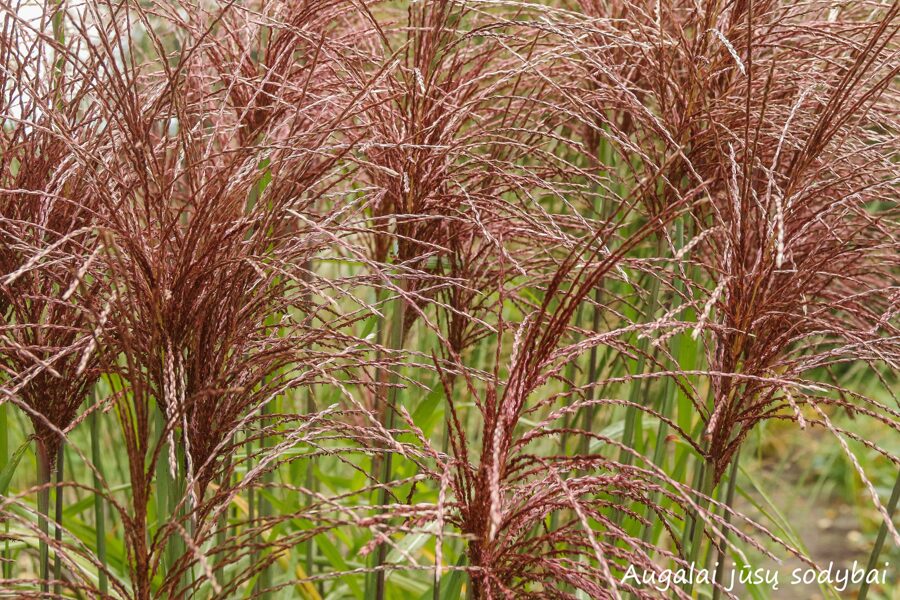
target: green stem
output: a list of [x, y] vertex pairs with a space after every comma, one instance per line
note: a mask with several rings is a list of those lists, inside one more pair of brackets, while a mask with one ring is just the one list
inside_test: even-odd
[[[223, 555], [216, 569], [216, 579], [221, 585], [225, 580], [225, 558], [223, 550], [228, 534], [228, 507], [224, 506], [216, 522], [216, 547]], [[219, 480], [219, 490], [227, 489], [231, 486], [230, 476], [232, 451], [225, 454], [222, 466], [222, 476]], [[231, 436], [231, 443], [234, 444], [234, 436]]]
[[[260, 574], [257, 583], [258, 590], [262, 591], [261, 598], [264, 600], [270, 600], [272, 594], [268, 590], [271, 586], [271, 573], [267, 566]], [[261, 491], [258, 503], [258, 513], [261, 520], [269, 516], [271, 512], [270, 502]], [[270, 470], [263, 474], [262, 480], [264, 484], [263, 491], [269, 486], [264, 485], [273, 482], [273, 472]], [[260, 413], [263, 418], [272, 412], [268, 402], [261, 409]], [[269, 446], [269, 441], [267, 437], [263, 436], [260, 441], [260, 447], [262, 451]], [[261, 546], [265, 545], [261, 533], [259, 540]], [[262, 427], [266, 426], [265, 420], [262, 420]]]
[[[703, 544], [703, 537], [705, 530], [706, 522], [701, 515], [709, 506], [709, 498], [712, 494], [715, 488], [714, 466], [710, 463], [706, 462], [703, 467], [703, 482], [701, 490], [703, 495], [698, 498], [698, 508], [693, 523], [690, 549], [689, 564], [696, 564]], [[693, 581], [688, 581], [685, 588], [686, 593], [690, 595], [693, 588]]]
[[731, 521], [731, 512], [726, 509], [731, 508], [734, 498], [739, 468], [739, 450], [735, 454], [730, 470], [728, 485], [725, 502], [726, 511], [725, 509], [724, 519], [726, 527], [723, 533], [723, 539], [720, 547], [717, 552], [717, 559], [715, 579], [716, 585], [713, 587], [712, 600], [718, 600], [721, 593], [722, 578], [724, 574], [724, 567], [727, 555], [727, 544], [729, 533], [727, 527]]
[[[611, 173], [615, 170], [613, 149], [606, 139], [601, 137], [598, 144], [597, 155], [598, 166], [607, 168], [600, 171], [599, 176], [610, 178]], [[600, 369], [597, 361], [598, 349], [597, 345], [592, 345], [589, 354], [588, 379], [590, 400], [593, 400], [597, 387], [597, 380]], [[601, 322], [601, 307], [606, 283], [602, 282], [594, 291], [595, 304], [592, 309], [592, 333], [599, 333]], [[600, 186], [593, 186], [597, 197], [595, 201], [595, 212], [603, 223], [612, 218], [615, 212], [615, 203], [605, 203], [600, 195]], [[596, 410], [594, 404], [589, 404], [583, 414], [583, 431], [592, 431]], [[586, 455], [590, 454], [590, 447], [591, 439], [587, 436], [583, 436], [581, 444], [581, 454]], [[612, 184], [613, 193], [620, 192], [618, 184]]]
[[[450, 395], [444, 400], [446, 405], [444, 419], [444, 436], [442, 440], [442, 453], [446, 455], [450, 450], [451, 423], [450, 406], [451, 402], [455, 399], [455, 377], [451, 375], [449, 383], [447, 387], [447, 393]], [[433, 600], [440, 600], [441, 592], [440, 588], [442, 564], [437, 566], [433, 578]], [[441, 544], [440, 540], [436, 539], [436, 544]]]
[[[255, 527], [254, 521], [256, 513], [256, 500], [255, 491], [252, 485], [247, 487], [248, 503], [248, 507], [247, 511], [248, 517], [248, 526]], [[246, 463], [246, 472], [250, 472], [252, 466], [253, 446], [251, 433], [248, 430], [245, 434], [245, 448], [247, 456]], [[250, 564], [256, 564], [258, 560], [258, 552], [257, 547], [255, 544], [250, 554]]]
[[95, 387], [93, 394], [95, 407], [90, 416], [91, 454], [94, 468], [93, 473], [93, 485], [95, 489], [94, 498], [94, 508], [96, 547], [98, 557], [101, 567], [98, 573], [99, 589], [102, 595], [108, 594], [107, 563], [105, 529], [105, 514], [103, 508], [103, 497], [99, 492], [101, 485], [101, 477], [103, 476], [100, 446], [99, 420], [98, 416], [99, 404], [99, 396]]
[[[640, 441], [640, 418], [642, 411], [640, 404], [641, 396], [645, 386], [649, 387], [651, 381], [638, 378], [631, 381], [629, 393], [629, 406], [626, 407], [625, 420], [622, 437], [622, 448], [619, 455], [619, 463], [623, 465], [632, 465], [633, 455], [627, 450], [635, 448], [636, 442]], [[658, 277], [652, 277], [649, 290], [645, 316], [648, 321], [653, 319], [657, 310], [660, 284]], [[645, 336], [638, 341], [638, 351], [636, 367], [634, 373], [641, 376], [644, 372], [646, 363], [646, 355], [649, 344], [649, 338]], [[613, 515], [613, 522], [618, 525], [622, 523], [625, 513], [618, 508]], [[657, 240], [657, 256], [661, 255], [663, 246], [663, 239], [661, 235]]]
[[[650, 384], [642, 379], [636, 379], [631, 382], [629, 398], [631, 405], [627, 407], [622, 443], [627, 448], [634, 448], [636, 429], [637, 431], [640, 410], [638, 406], [644, 386]], [[646, 320], [653, 320], [658, 306], [658, 298], [660, 285], [659, 278], [653, 277], [650, 283], [650, 287], [645, 315]], [[638, 376], [644, 373], [646, 361], [646, 355], [650, 339], [646, 336], [638, 341], [638, 354], [635, 372]], [[619, 462], [626, 465], [631, 465], [633, 458], [632, 454], [623, 448], [620, 453]], [[662, 249], [662, 236], [657, 241], [657, 256], [661, 255]]]
[[[314, 458], [307, 459], [305, 478], [305, 486], [310, 492], [307, 496], [307, 503], [310, 507], [315, 499], [313, 494], [316, 486], [315, 468]], [[315, 540], [312, 536], [306, 543], [305, 566], [306, 577], [311, 577], [314, 573], [315, 563], [314, 559], [316, 550]], [[307, 414], [313, 414], [315, 411], [315, 403], [312, 388], [306, 390], [306, 408]]]
[[[169, 519], [177, 519], [176, 510], [178, 502], [177, 480], [172, 477], [169, 468], [169, 453], [166, 430], [167, 420], [161, 408], [157, 407], [156, 415], [161, 447], [156, 466], [157, 492], [157, 529], [160, 530], [165, 527]], [[183, 554], [182, 544], [178, 533], [172, 532], [166, 542], [164, 572], [174, 568], [177, 561]]]
[[[653, 464], [661, 468], [665, 457], [666, 440], [665, 439], [668, 434], [668, 424], [660, 418], [657, 431], [653, 459]], [[642, 541], [647, 542], [651, 539], [655, 525], [656, 513], [651, 507], [657, 505], [657, 501], [659, 497], [659, 491], [653, 494], [646, 513], [647, 522], [644, 526], [642, 537]], [[666, 379], [660, 412], [663, 416], [667, 416], [673, 403], [670, 401], [673, 385], [671, 379]]]
[[[662, 468], [665, 459], [666, 439], [668, 432], [668, 424], [660, 418], [658, 426], [654, 451], [653, 464]], [[664, 417], [670, 417], [671, 410], [674, 406], [677, 393], [677, 388], [672, 378], [668, 377], [665, 381], [660, 410], [660, 414]], [[682, 343], [677, 335], [671, 341], [671, 351], [672, 359], [670, 365], [675, 371], [680, 369]], [[655, 526], [656, 512], [648, 507], [646, 516], [647, 520], [642, 537], [643, 542], [650, 542]], [[676, 292], [671, 303], [673, 309], [678, 307], [681, 303], [681, 297], [678, 292], [684, 290], [684, 283], [680, 278], [676, 278]], [[676, 222], [675, 241], [676, 249], [683, 246], [683, 225], [680, 220]], [[652, 498], [650, 506], [655, 506], [659, 497], [659, 493], [655, 493]]]
[[[866, 569], [866, 573], [874, 571], [885, 542], [888, 531], [888, 522], [884, 521], [881, 526]], [[900, 499], [900, 474], [898, 474], [888, 505], [886, 509], [889, 519], [892, 519]], [[857, 596], [858, 600], [865, 600], [869, 590], [869, 584], [866, 577], [862, 585]]]
[[[403, 343], [404, 315], [404, 300], [402, 295], [398, 295], [393, 301], [392, 313], [390, 327], [390, 348], [397, 350], [402, 349]], [[389, 386], [387, 392], [387, 401], [384, 407], [383, 424], [386, 430], [390, 432], [394, 427], [395, 407], [397, 403], [399, 394], [398, 386], [399, 378], [397, 372], [392, 372], [389, 377]], [[392, 480], [392, 452], [386, 451], [383, 458], [383, 468], [380, 481], [382, 485], [380, 500], [381, 509], [390, 502], [390, 492], [388, 485]], [[374, 596], [375, 600], [385, 600], [385, 580], [386, 572], [382, 569], [376, 570]], [[375, 567], [380, 568], [386, 562], [388, 546], [385, 542], [378, 546], [376, 554]]]
[[[7, 403], [3, 402], [0, 406], [0, 473], [4, 470], [9, 460], [8, 416], [7, 409]], [[9, 521], [7, 518], [4, 522], [4, 531], [7, 535], [5, 536], [4, 547], [2, 555], [2, 574], [4, 579], [11, 579], [11, 571], [12, 567], [9, 544]]]
[[[696, 491], [699, 490], [702, 484], [705, 471], [706, 459], [701, 456], [697, 456], [694, 461], [697, 466], [693, 471], [693, 475], [690, 489], [695, 490], [694, 496], [696, 502], [700, 502], [700, 498]], [[688, 548], [693, 530], [696, 516], [693, 512], [689, 512], [685, 518], [681, 539], [683, 548]], [[702, 434], [702, 422], [699, 422], [691, 432], [692, 438], [695, 439]]]
[[[593, 344], [589, 353], [588, 381], [589, 383], [589, 400], [595, 400], [594, 393], [597, 387], [597, 380], [599, 368], [597, 362], [598, 346]], [[599, 333], [601, 317], [601, 312], [600, 303], [602, 299], [603, 287], [598, 287], [595, 291], [595, 297], [596, 305], [593, 306], [592, 315], [592, 332]], [[595, 406], [589, 403], [584, 413], [582, 427], [584, 431], [591, 432], [595, 418]], [[581, 454], [586, 456], [590, 454], [590, 446], [591, 438], [587, 436], [583, 436], [581, 444]]]
[[46, 595], [49, 591], [49, 552], [47, 540], [49, 535], [49, 529], [47, 516], [49, 511], [49, 484], [51, 480], [51, 471], [48, 452], [40, 440], [36, 440], [36, 451], [38, 467], [38, 483], [41, 488], [38, 493], [37, 503], [38, 507], [38, 521], [41, 534], [39, 545], [40, 576], [42, 593]]
[[65, 442], [63, 441], [59, 446], [57, 455], [56, 468], [55, 509], [55, 540], [57, 543], [57, 549], [54, 554], [54, 595], [61, 596], [62, 567], [60, 553], [58, 548], [62, 540], [63, 506], [63, 489], [62, 484], [64, 476], [64, 452]]
[[[569, 440], [568, 430], [574, 419], [570, 418], [570, 415], [565, 415], [563, 422], [563, 431], [560, 441], [560, 454], [567, 456], [568, 454], [567, 448]], [[577, 360], [573, 359], [566, 365], [565, 376], [566, 381], [565, 385], [567, 393], [571, 393], [572, 385], [575, 376], [575, 372], [577, 365]], [[580, 328], [583, 315], [583, 304], [579, 304], [575, 316], [575, 325]], [[555, 511], [551, 517], [551, 529], [555, 529], [555, 521], [556, 515]]]

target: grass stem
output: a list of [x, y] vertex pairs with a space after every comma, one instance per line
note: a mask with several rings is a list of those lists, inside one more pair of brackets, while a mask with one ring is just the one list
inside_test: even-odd
[[37, 500], [38, 510], [38, 522], [41, 535], [39, 542], [39, 564], [42, 593], [46, 595], [49, 591], [49, 552], [47, 539], [49, 535], [48, 517], [50, 494], [49, 486], [51, 479], [50, 457], [44, 445], [40, 440], [36, 440], [36, 449], [39, 491]]
[[[390, 325], [390, 347], [394, 350], [402, 349], [403, 343], [404, 321], [404, 300], [402, 295], [398, 295], [393, 301]], [[389, 377], [389, 385], [386, 396], [387, 401], [383, 407], [383, 412], [381, 416], [385, 428], [389, 433], [394, 427], [394, 408], [399, 399], [398, 384], [400, 376], [393, 370]], [[375, 583], [372, 597], [376, 600], [384, 600], [386, 591], [385, 586], [386, 573], [382, 568], [387, 557], [387, 544], [383, 543], [378, 546], [374, 562], [375, 572]], [[383, 456], [382, 471], [380, 478], [381, 488], [379, 505], [383, 507], [389, 503], [391, 494], [388, 485], [392, 479], [392, 452], [386, 451]]]
[[[730, 509], [733, 503], [736, 489], [737, 478], [739, 471], [739, 462], [740, 456], [739, 451], [735, 453], [730, 470], [725, 502], [725, 512], [723, 516], [726, 527], [731, 523], [731, 515]], [[727, 527], [723, 532], [723, 538], [720, 546], [717, 551], [717, 560], [715, 578], [715, 583], [712, 593], [712, 600], [716, 600], [720, 597], [721, 591], [722, 580], [724, 573], [724, 567], [727, 557], [727, 544], [729, 533]]]
[[[401, 295], [394, 300], [391, 328], [391, 349], [401, 349], [403, 344], [404, 314], [404, 302]], [[394, 427], [395, 406], [398, 400], [399, 392], [397, 385], [399, 379], [396, 373], [392, 373], [390, 380], [391, 386], [388, 390], [388, 401], [385, 407], [385, 425], [389, 433]], [[381, 501], [382, 507], [390, 502], [390, 492], [387, 485], [392, 479], [392, 452], [385, 454], [384, 467], [381, 480], [384, 485], [381, 494]], [[377, 576], [377, 600], [383, 600], [385, 593], [385, 570], [379, 570]], [[387, 556], [387, 544], [380, 544], [379, 549], [378, 565], [382, 566]]]
[[[0, 473], [5, 469], [9, 461], [9, 447], [7, 402], [0, 404]], [[11, 578], [11, 572], [12, 568], [9, 543], [9, 519], [4, 519], [3, 525], [5, 536], [3, 551], [0, 557], [0, 563], [2, 563], [2, 575], [5, 580]]]
[[[874, 570], [878, 561], [886, 539], [888, 531], [888, 522], [883, 522], [879, 531], [866, 568], [866, 574]], [[886, 509], [889, 518], [892, 519], [897, 508], [898, 502], [900, 499], [900, 475], [898, 473], [888, 505]], [[868, 578], [865, 578], [857, 596], [858, 600], [865, 600], [869, 591], [869, 585]]]
[[[251, 527], [256, 527], [254, 521], [256, 517], [256, 495], [253, 485], [247, 487], [247, 524]], [[252, 458], [254, 449], [253, 448], [252, 434], [248, 431], [245, 434], [246, 468], [246, 472], [250, 472], [253, 463]], [[259, 559], [257, 546], [254, 544], [250, 554], [250, 564], [257, 564]]]
[[[307, 459], [305, 478], [305, 485], [309, 492], [306, 499], [308, 504], [311, 505], [315, 499], [313, 494], [316, 488], [315, 465], [314, 458]], [[316, 549], [315, 540], [313, 536], [306, 542], [305, 565], [306, 576], [310, 577], [314, 575], [315, 562], [314, 560]], [[312, 388], [306, 390], [306, 410], [309, 415], [315, 413], [315, 403]]]
[[[269, 567], [265, 567], [261, 572], [257, 582], [257, 588], [261, 593], [260, 597], [264, 600], [270, 600], [272, 594], [268, 590], [271, 586], [271, 573]], [[261, 521], [265, 520], [271, 513], [271, 507], [269, 501], [261, 491], [259, 498], [258, 505], [258, 513]], [[273, 474], [270, 469], [263, 474], [262, 478], [265, 490], [268, 486], [265, 486], [273, 481]], [[268, 402], [261, 407], [260, 415], [264, 418], [272, 412]], [[269, 446], [269, 441], [265, 435], [260, 439], [260, 447], [262, 451]], [[265, 542], [260, 534], [259, 544], [261, 548], [265, 546]], [[265, 428], [267, 422], [263, 421], [261, 425]]]
[[[167, 438], [167, 420], [161, 408], [157, 408], [157, 417], [158, 433], [160, 437], [159, 441], [161, 448], [156, 466], [157, 500], [157, 529], [160, 530], [165, 527], [169, 520], [177, 518], [175, 512], [178, 503], [177, 482], [172, 476], [169, 469], [169, 454]], [[164, 567], [166, 570], [174, 568], [176, 562], [183, 553], [179, 543], [178, 534], [172, 533], [166, 542]]]
[[[631, 382], [629, 400], [631, 404], [626, 410], [625, 421], [622, 439], [622, 444], [627, 448], [633, 448], [638, 434], [640, 410], [636, 405], [640, 403], [642, 391], [645, 385], [649, 386], [649, 382], [642, 379], [636, 379]], [[658, 277], [652, 277], [644, 315], [645, 320], [653, 320], [657, 309], [660, 284]], [[640, 375], [644, 373], [646, 362], [646, 355], [649, 344], [649, 337], [645, 336], [638, 341], [638, 354], [635, 374]], [[628, 465], [632, 463], [633, 455], [624, 449], [620, 453], [619, 462]], [[659, 236], [657, 244], [657, 257], [662, 254], [663, 237]]]
[[[595, 399], [594, 394], [597, 388], [597, 380], [600, 367], [598, 364], [598, 347], [594, 345], [590, 348], [589, 357], [588, 375], [589, 389], [589, 397], [591, 401]], [[592, 332], [599, 333], [601, 321], [601, 308], [600, 304], [602, 299], [603, 291], [603, 287], [598, 287], [595, 291], [595, 299], [596, 303], [592, 308]], [[582, 429], [588, 432], [592, 431], [596, 410], [595, 405], [591, 404], [587, 406], [583, 416], [583, 422]], [[590, 437], [584, 436], [581, 441], [581, 454], [586, 456], [590, 454]]]
[[[59, 445], [57, 456], [55, 472], [56, 476], [55, 499], [55, 539], [58, 547], [62, 540], [63, 508], [63, 489], [62, 485], [64, 477], [64, 453], [65, 443], [63, 440]], [[61, 596], [62, 568], [61, 557], [58, 549], [54, 552], [54, 595]]]
[[[629, 393], [629, 404], [626, 408], [622, 440], [623, 447], [619, 456], [619, 462], [624, 465], [631, 465], [633, 461], [633, 454], [626, 449], [635, 448], [640, 441], [641, 435], [640, 419], [642, 411], [641, 404], [641, 399], [645, 386], [649, 387], [651, 381], [638, 378], [631, 381]], [[659, 304], [658, 300], [660, 285], [659, 278], [654, 276], [651, 280], [644, 315], [645, 321], [653, 320]], [[634, 371], [635, 375], [641, 375], [645, 372], [646, 356], [649, 345], [649, 337], [645, 336], [638, 340], [636, 367]], [[625, 512], [617, 509], [613, 517], [614, 524], [621, 525]], [[663, 247], [663, 239], [660, 235], [657, 240], [657, 256], [661, 255]]]
[[103, 502], [103, 496], [99, 492], [101, 485], [101, 478], [103, 474], [102, 457], [100, 447], [99, 414], [99, 396], [95, 387], [93, 392], [95, 408], [91, 413], [90, 420], [91, 453], [93, 466], [94, 509], [96, 547], [97, 557], [101, 565], [98, 574], [98, 583], [99, 591], [104, 595], [108, 593], [106, 538], [105, 517]]
[[[700, 556], [706, 524], [706, 521], [702, 518], [701, 513], [708, 509], [709, 503], [708, 499], [712, 494], [715, 488], [715, 477], [713, 464], [709, 462], [705, 462], [703, 466], [703, 471], [701, 491], [702, 495], [698, 497], [698, 510], [693, 520], [690, 545], [689, 564], [695, 565]], [[689, 580], [685, 586], [685, 590], [688, 595], [692, 594], [693, 582]]]
[[[667, 444], [668, 424], [660, 418], [657, 430], [653, 458], [653, 464], [665, 470], [663, 464], [665, 460]], [[666, 417], [671, 417], [671, 412], [674, 407], [678, 390], [672, 377], [666, 377], [664, 385], [664, 389], [661, 400], [660, 414]], [[669, 367], [676, 371], [680, 369], [682, 344], [679, 337], [675, 336], [670, 343], [672, 359]], [[656, 512], [648, 508], [646, 516], [647, 520], [642, 537], [643, 542], [649, 542], [653, 535], [656, 522]], [[677, 220], [675, 228], [675, 237], [674, 242], [677, 248], [683, 247], [683, 221]], [[671, 302], [672, 309], [677, 308], [681, 303], [681, 295], [675, 293]], [[683, 291], [685, 283], [679, 278], [675, 278], [675, 287], [677, 292]], [[659, 497], [658, 492], [653, 495], [651, 505], [655, 506]]]
[[[222, 509], [217, 521], [216, 542], [216, 548], [224, 548], [227, 540], [228, 531], [228, 508], [227, 506]], [[230, 472], [232, 457], [232, 453], [227, 453], [223, 462], [222, 475], [220, 479], [220, 489], [227, 489], [230, 483]], [[218, 582], [224, 582], [224, 565], [225, 561], [224, 556], [219, 566], [217, 567], [215, 575]]]

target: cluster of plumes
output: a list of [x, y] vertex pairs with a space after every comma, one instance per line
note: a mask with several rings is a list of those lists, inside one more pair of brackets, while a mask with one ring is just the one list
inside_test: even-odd
[[468, 325], [477, 321], [477, 312], [490, 309], [473, 296], [497, 279], [496, 265], [487, 264], [487, 257], [505, 254], [510, 246], [516, 248], [515, 267], [521, 273], [529, 262], [540, 261], [544, 253], [536, 251], [535, 243], [559, 244], [559, 239], [548, 236], [541, 219], [531, 221], [535, 194], [555, 192], [543, 189], [549, 178], [560, 174], [565, 166], [548, 154], [558, 141], [551, 138], [553, 108], [540, 106], [545, 83], [529, 74], [530, 63], [517, 56], [534, 52], [544, 35], [529, 22], [502, 28], [494, 16], [456, 2], [446, 1], [411, 5], [406, 13], [387, 12], [384, 28], [369, 34], [374, 71], [365, 75], [378, 82], [367, 95], [358, 125], [364, 135], [358, 148], [361, 174], [370, 185], [363, 199], [367, 218], [365, 237], [369, 256], [379, 264], [390, 263], [408, 301], [404, 326], [409, 329], [427, 305], [437, 306], [450, 343], [459, 352], [466, 344]]
[[[473, 598], [657, 596], [620, 581], [624, 565], [658, 571], [662, 562], [687, 564], [679, 530], [687, 516], [712, 524], [706, 535], [767, 550], [687, 485], [617, 438], [574, 423], [583, 412], [636, 408], [656, 419], [707, 463], [718, 483], [754, 425], [770, 417], [826, 427], [840, 439], [860, 440], [898, 465], [897, 458], [831, 423], [835, 406], [898, 428], [898, 411], [838, 385], [846, 362], [897, 368], [896, 111], [898, 7], [836, 7], [835, 3], [743, 2], [580, 2], [562, 7], [484, 2], [358, 3], [313, 1], [231, 4], [87, 2], [28, 21], [16, 10], [3, 9], [0, 82], [0, 280], [2, 400], [22, 407], [50, 461], [103, 373], [129, 461], [129, 501], [100, 489], [124, 526], [131, 582], [113, 581], [117, 593], [134, 597], [280, 593], [291, 581], [263, 591], [255, 580], [302, 542], [342, 529], [375, 531], [362, 555], [380, 549], [375, 571], [432, 569], [440, 586], [444, 537], [464, 539]], [[640, 356], [690, 398], [705, 429], [696, 439], [648, 401], [637, 403], [596, 393], [641, 384], [643, 373], [604, 382], [595, 355], [599, 348], [626, 361]], [[446, 447], [438, 450], [392, 391], [427, 387], [403, 378], [405, 361], [428, 360], [403, 347], [413, 329], [436, 340], [429, 352], [447, 401]], [[366, 476], [363, 489], [333, 497], [295, 482], [272, 482], [271, 473], [323, 458]], [[239, 526], [230, 511], [238, 496], [280, 486], [302, 499], [275, 514], [257, 514]], [[707, 351], [706, 370], [671, 371], [668, 341], [691, 331]], [[182, 484], [170, 521], [152, 524], [149, 511], [161, 471]], [[436, 536], [435, 567], [420, 565], [398, 541], [412, 533]], [[394, 297], [399, 337], [359, 335]], [[678, 300], [676, 309], [630, 318], [654, 285]], [[389, 454], [415, 474], [382, 481], [367, 461]], [[658, 523], [672, 545], [664, 547], [628, 532]], [[72, 590], [93, 585], [74, 559], [65, 561]], [[583, 439], [580, 452], [551, 451], [562, 437]], [[417, 501], [417, 487], [437, 489], [438, 503]], [[326, 388], [333, 404], [301, 405]], [[598, 377], [580, 386], [570, 379], [577, 370]], [[812, 373], [829, 373], [834, 383], [812, 382]], [[368, 500], [376, 492], [391, 500], [379, 508]], [[316, 579], [338, 579], [355, 573], [325, 572]], [[85, 560], [85, 550], [72, 541], [67, 550]], [[172, 540], [180, 540], [181, 555], [170, 561]], [[300, 520], [311, 524], [302, 531], [281, 526]], [[576, 315], [593, 312], [592, 329]], [[492, 348], [474, 360], [477, 345]]]
[[[595, 400], [567, 402], [536, 425], [523, 430], [520, 421], [542, 407], [529, 405], [529, 400], [538, 389], [560, 376], [565, 362], [559, 357], [577, 355], [595, 343], [616, 346], [615, 335], [594, 338], [585, 343], [566, 344], [565, 335], [576, 308], [621, 258], [611, 255], [588, 268], [604, 247], [595, 239], [588, 239], [584, 250], [572, 252], [562, 263], [548, 285], [542, 305], [515, 328], [509, 365], [504, 374], [499, 360], [494, 361], [489, 385], [482, 394], [467, 375], [467, 391], [474, 397], [484, 425], [477, 441], [481, 448], [468, 448], [472, 435], [461, 423], [445, 376], [452, 417], [451, 442], [455, 460], [446, 466], [454, 470], [451, 485], [459, 504], [457, 513], [448, 519], [473, 538], [468, 548], [474, 597], [480, 598], [528, 596], [534, 585], [540, 582], [540, 596], [562, 596], [567, 588], [580, 590], [598, 598], [615, 595], [621, 586], [610, 565], [614, 557], [651, 571], [655, 569], [650, 553], [613, 521], [607, 510], [616, 505], [616, 495], [655, 510], [652, 493], [668, 493], [658, 478], [666, 475], [651, 470], [624, 465], [600, 455], [550, 456], [535, 452], [534, 443], [570, 432], [620, 446], [609, 437], [582, 430], [566, 430], [564, 416]], [[639, 241], [649, 232], [642, 230], [622, 243], [622, 252]], [[547, 529], [546, 520], [556, 513], [567, 520]], [[560, 398], [552, 397], [539, 403], [552, 406]], [[624, 538], [637, 545], [617, 547]], [[641, 592], [626, 584], [621, 591]], [[507, 329], [501, 318], [500, 331]]]
[[[96, 335], [101, 331], [108, 312], [102, 279], [95, 270], [102, 247], [101, 233], [95, 226], [95, 215], [86, 200], [93, 193], [90, 177], [82, 161], [82, 149], [91, 143], [98, 129], [96, 110], [78, 108], [90, 90], [81, 82], [58, 76], [61, 62], [46, 43], [35, 42], [37, 36], [19, 28], [8, 16], [3, 23], [0, 59], [6, 65], [0, 74], [0, 114], [4, 115], [0, 139], [0, 309], [2, 313], [2, 337], [0, 341], [0, 362], [4, 374], [3, 401], [18, 405], [32, 421], [39, 448], [51, 464], [86, 395], [98, 375], [96, 364]], [[33, 44], [37, 48], [30, 56], [20, 50]]]
[[[873, 365], [885, 360], [896, 369], [896, 265], [896, 210], [890, 205], [897, 171], [885, 149], [896, 136], [896, 95], [881, 96], [898, 72], [892, 40], [897, 30], [897, 5], [852, 31], [823, 5], [815, 21], [832, 35], [800, 36], [773, 52], [756, 55], [724, 89], [709, 131], [693, 136], [698, 141], [690, 154], [701, 171], [718, 185], [711, 187], [709, 204], [698, 218], [698, 234], [707, 236], [696, 252], [719, 292], [708, 301], [715, 312], [710, 359], [712, 369], [728, 375], [713, 377], [713, 406], [708, 416], [709, 454], [719, 478], [746, 435], [759, 420], [780, 415], [800, 422], [827, 419], [819, 407], [829, 404], [856, 405], [860, 399], [843, 397], [838, 386], [814, 386], [802, 380], [813, 368], [840, 369], [840, 363], [860, 361]], [[747, 43], [747, 22], [753, 22], [754, 44], [772, 47], [792, 25], [790, 11], [777, 6], [760, 6], [753, 15], [733, 14], [729, 32], [738, 48]], [[897, 412], [868, 399], [860, 411], [894, 420]], [[818, 56], [815, 65], [803, 60], [810, 52]]]
[[[896, 367], [896, 219], [895, 188], [896, 95], [898, 7], [837, 7], [831, 2], [809, 3], [800, 8], [785, 2], [736, 2], [716, 10], [685, 3], [655, 8], [623, 5], [631, 39], [644, 55], [628, 78], [628, 87], [646, 96], [665, 135], [677, 144], [662, 171], [670, 183], [693, 179], [702, 183], [703, 201], [692, 209], [690, 253], [711, 282], [710, 287], [685, 299], [702, 313], [694, 337], [707, 330], [712, 404], [701, 398], [694, 400], [706, 423], [707, 453], [718, 481], [748, 433], [761, 419], [782, 418], [831, 426], [818, 406], [863, 404], [861, 412], [896, 425], [897, 411], [869, 399], [861, 400], [833, 385], [810, 385], [803, 377], [816, 368], [840, 369], [840, 364], [855, 361]], [[617, 24], [604, 25], [596, 37], [613, 36]], [[611, 87], [606, 76], [598, 78], [598, 88]], [[635, 21], [647, 27], [636, 35]], [[699, 32], [686, 40], [684, 31]]]
[[[110, 266], [122, 291], [113, 321], [119, 324], [118, 340], [129, 360], [129, 379], [146, 377], [147, 392], [157, 399], [169, 418], [179, 413], [184, 419], [186, 445], [195, 465], [203, 465], [247, 410], [272, 396], [272, 390], [287, 386], [282, 368], [297, 368], [291, 381], [309, 383], [305, 365], [326, 364], [349, 344], [336, 333], [352, 322], [317, 300], [319, 285], [309, 269], [309, 261], [333, 243], [314, 210], [335, 183], [329, 179], [342, 151], [336, 147], [327, 114], [305, 114], [304, 105], [294, 107], [293, 121], [278, 120], [292, 144], [281, 148], [276, 141], [234, 144], [243, 134], [243, 107], [226, 114], [216, 97], [224, 92], [205, 80], [206, 74], [190, 64], [184, 66], [184, 81], [168, 81], [166, 87], [178, 90], [178, 103], [155, 112], [151, 106], [134, 107], [144, 118], [126, 124], [121, 141], [146, 140], [115, 165], [111, 179], [118, 182], [102, 200], [110, 211], [124, 201], [128, 211], [110, 217], [109, 227], [116, 240], [117, 252]], [[167, 130], [172, 118], [189, 125], [189, 131], [172, 136]], [[310, 104], [322, 101], [317, 89], [307, 89]], [[208, 475], [200, 475], [201, 489], [208, 483]], [[278, 89], [290, 89], [284, 81]]]
[[[334, 55], [342, 52], [339, 40], [324, 40], [324, 26], [336, 13], [300, 5], [282, 6], [269, 17], [232, 9], [219, 21], [188, 6], [185, 13], [154, 17], [153, 27], [140, 6], [113, 8], [91, 4], [89, 10], [55, 14], [62, 18], [68, 38], [62, 45], [47, 31], [22, 41], [32, 25], [25, 14], [6, 14], [3, 45], [10, 67], [4, 74], [3, 221], [4, 396], [19, 404], [19, 397], [51, 459], [101, 372], [115, 374], [109, 399], [119, 417], [131, 478], [130, 506], [114, 504], [125, 527], [135, 597], [146, 598], [169, 537], [185, 537], [189, 523], [199, 537], [209, 534], [208, 520], [230, 485], [243, 490], [259, 482], [235, 478], [228, 459], [237, 433], [257, 440], [256, 427], [275, 435], [274, 420], [259, 422], [258, 415], [271, 400], [317, 383], [333, 383], [363, 346], [346, 332], [363, 315], [326, 297], [339, 282], [322, 280], [310, 270], [310, 260], [341, 253], [332, 233], [340, 216], [329, 195], [353, 170], [342, 158], [352, 148], [339, 126], [351, 106], [335, 74]], [[190, 508], [184, 518], [148, 533], [147, 512], [159, 461], [185, 482], [181, 504]], [[156, 60], [139, 66], [122, 47], [135, 41], [117, 28], [128, 22], [150, 42]], [[265, 29], [270, 35], [260, 64], [249, 64], [259, 48], [239, 45], [259, 37]], [[192, 50], [181, 56], [161, 30], [178, 29]], [[173, 566], [165, 585], [179, 595], [180, 570]], [[221, 476], [215, 497], [204, 498], [214, 477]], [[194, 550], [184, 560], [209, 566]]]

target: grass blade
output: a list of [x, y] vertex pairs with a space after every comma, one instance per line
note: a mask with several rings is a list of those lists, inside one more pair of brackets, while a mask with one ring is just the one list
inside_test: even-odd
[[[875, 570], [888, 533], [888, 527], [886, 522], [883, 522], [880, 528], [866, 568], [866, 574]], [[898, 475], [893, 488], [892, 494], [886, 509], [889, 517], [893, 518], [895, 512], [900, 498], [900, 475]], [[857, 596], [858, 600], [865, 600], [869, 591], [869, 586], [868, 577], [866, 577], [861, 587]]]

